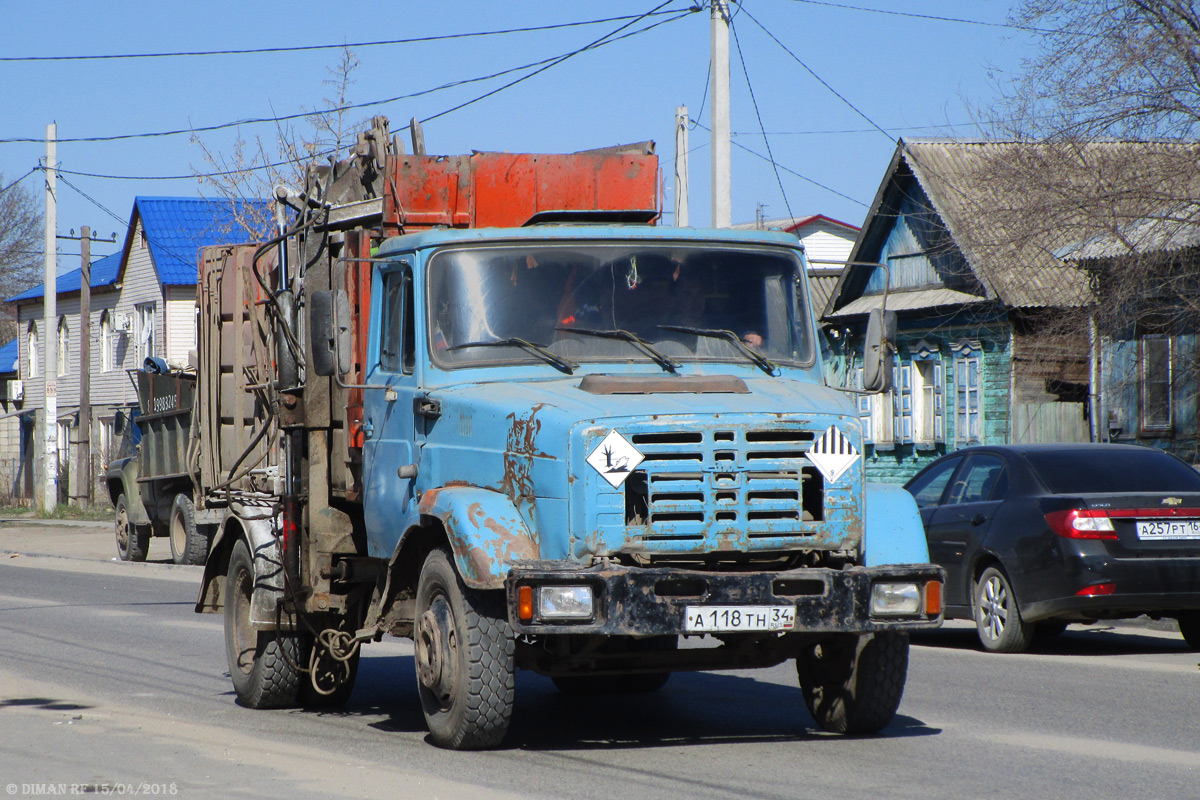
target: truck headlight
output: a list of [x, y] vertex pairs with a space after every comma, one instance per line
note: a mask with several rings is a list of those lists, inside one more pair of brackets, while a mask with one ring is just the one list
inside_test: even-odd
[[538, 588], [538, 617], [544, 619], [590, 619], [593, 615], [593, 596], [592, 587], [587, 585], [568, 585], [564, 586], [542, 586]]
[[870, 615], [875, 616], [909, 616], [919, 614], [921, 597], [919, 587], [916, 583], [877, 583], [872, 586], [870, 605]]

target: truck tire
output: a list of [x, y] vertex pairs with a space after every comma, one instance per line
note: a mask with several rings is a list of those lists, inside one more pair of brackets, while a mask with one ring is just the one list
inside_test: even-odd
[[445, 550], [435, 548], [425, 560], [418, 582], [414, 642], [414, 662], [420, 699], [433, 744], [458, 751], [499, 746], [508, 728], [514, 702], [514, 641], [502, 598], [466, 589]]
[[144, 526], [137, 526], [132, 522], [129, 512], [128, 502], [125, 495], [121, 494], [116, 500], [115, 533], [116, 541], [119, 557], [124, 561], [143, 562], [147, 557], [150, 537], [148, 529]]
[[254, 569], [250, 552], [244, 540], [239, 539], [233, 547], [226, 576], [224, 618], [227, 658], [231, 679], [239, 702], [252, 709], [283, 708], [295, 705], [301, 676], [298, 666], [301, 655], [301, 640], [299, 636], [282, 632], [256, 630], [250, 623], [251, 594], [254, 582]]
[[973, 585], [973, 610], [979, 638], [983, 648], [991, 652], [1016, 653], [1026, 651], [1033, 640], [1034, 626], [1021, 618], [1017, 601], [1010, 582], [1002, 571], [995, 566], [988, 566]]
[[808, 647], [796, 661], [798, 676], [807, 707], [813, 719], [823, 731], [842, 734], [874, 734], [891, 723], [900, 703], [906, 679], [909, 645], [907, 633], [889, 631], [859, 636], [849, 635]]
[[196, 523], [194, 502], [185, 494], [177, 494], [172, 505], [169, 526], [169, 540], [174, 563], [181, 565], [203, 565], [207, 557], [208, 537], [201, 532]]
[[1181, 613], [1177, 619], [1177, 623], [1181, 634], [1187, 644], [1194, 650], [1200, 650], [1200, 611], [1190, 611], [1192, 612]]

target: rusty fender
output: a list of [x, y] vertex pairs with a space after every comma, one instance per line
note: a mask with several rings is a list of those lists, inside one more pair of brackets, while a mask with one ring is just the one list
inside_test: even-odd
[[537, 538], [529, 529], [510, 499], [499, 492], [471, 486], [450, 486], [423, 492], [419, 506], [420, 514], [434, 516], [441, 521], [447, 534], [459, 573], [466, 585], [473, 589], [501, 589], [511, 568], [521, 562], [539, 559], [540, 550]]

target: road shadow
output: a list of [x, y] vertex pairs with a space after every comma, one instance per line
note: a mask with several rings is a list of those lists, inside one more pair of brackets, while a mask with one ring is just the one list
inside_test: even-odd
[[[515, 710], [504, 748], [536, 750], [569, 750], [647, 748], [668, 746], [843, 739], [818, 730], [807, 710], [799, 688], [726, 673], [675, 673], [664, 689], [650, 693], [616, 693], [585, 696], [560, 693], [549, 679], [524, 670], [517, 673]], [[422, 733], [426, 728], [418, 696], [411, 656], [361, 659], [355, 692], [341, 713], [386, 717], [369, 725], [384, 732]], [[941, 731], [913, 718], [898, 714], [881, 735], [890, 738], [938, 735]]]
[[16, 707], [27, 708], [34, 708], [51, 711], [75, 711], [88, 709], [94, 706], [41, 697], [31, 697], [27, 698], [8, 698], [0, 699], [0, 709]]
[[[1145, 655], [1196, 652], [1179, 636], [1172, 638], [1156, 635], [1149, 630], [1099, 623], [1092, 625], [1072, 624], [1062, 633], [1055, 635], [1037, 635], [1026, 652], [1047, 655], [1080, 656]], [[966, 649], [984, 652], [975, 628], [956, 627], [910, 634], [910, 642], [915, 645], [946, 649]]]

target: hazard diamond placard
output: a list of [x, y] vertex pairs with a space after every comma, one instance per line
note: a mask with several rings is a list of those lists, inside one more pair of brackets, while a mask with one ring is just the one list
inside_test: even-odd
[[859, 459], [859, 454], [849, 439], [835, 426], [831, 426], [812, 446], [806, 453], [807, 457], [817, 467], [828, 483], [834, 483]]

